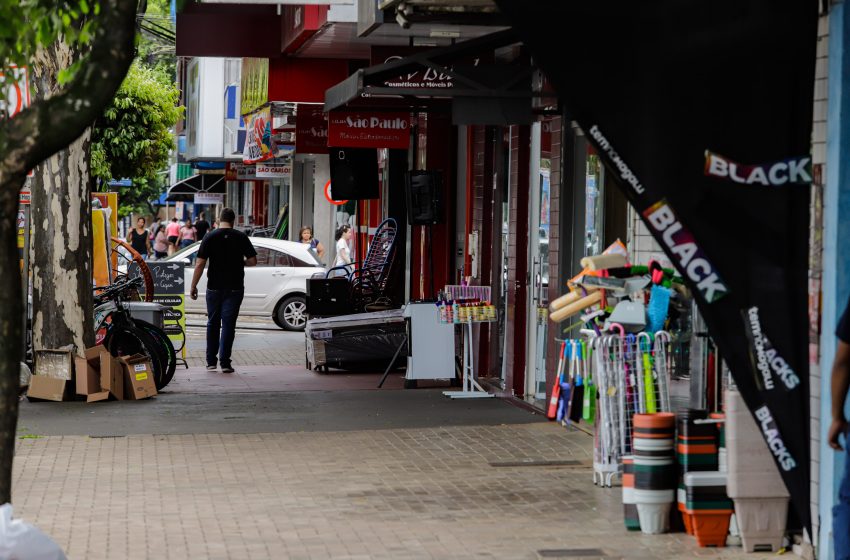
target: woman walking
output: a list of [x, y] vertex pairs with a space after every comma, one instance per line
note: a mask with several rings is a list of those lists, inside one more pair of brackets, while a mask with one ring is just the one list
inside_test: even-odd
[[351, 227], [347, 224], [340, 227], [336, 233], [336, 255], [333, 267], [339, 267], [343, 266], [346, 268], [336, 271], [336, 276], [346, 276], [351, 273], [351, 253], [349, 245], [349, 241], [353, 235]]
[[146, 223], [145, 218], [140, 217], [137, 221], [136, 227], [130, 231], [130, 233], [127, 238], [128, 243], [139, 253], [146, 259], [147, 259], [151, 252], [149, 233], [145, 227]]
[[180, 232], [180, 249], [187, 247], [192, 244], [196, 241], [196, 231], [194, 227], [191, 222], [187, 220], [187, 222], [181, 227]]
[[310, 226], [301, 227], [299, 234], [299, 241], [303, 244], [308, 244], [310, 248], [315, 250], [320, 259], [325, 255], [325, 248], [321, 242], [313, 237], [313, 232]]
[[157, 260], [165, 258], [168, 254], [169, 243], [168, 242], [168, 238], [165, 231], [165, 227], [163, 224], [159, 224], [156, 230], [153, 247], [155, 256]]

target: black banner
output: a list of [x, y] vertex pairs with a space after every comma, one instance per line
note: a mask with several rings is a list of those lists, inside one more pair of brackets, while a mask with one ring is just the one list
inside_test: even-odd
[[497, 0], [560, 96], [568, 118], [577, 121], [694, 294], [711, 333], [776, 460], [800, 519], [811, 535], [809, 492], [809, 428], [807, 318], [807, 280], [811, 167], [810, 149], [818, 3], [814, 0], [598, 0], [592, 3], [557, 0]]

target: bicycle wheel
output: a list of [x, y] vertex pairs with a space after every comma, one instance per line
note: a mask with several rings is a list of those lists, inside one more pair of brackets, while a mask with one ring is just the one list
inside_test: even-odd
[[175, 373], [177, 364], [177, 355], [174, 347], [168, 335], [160, 328], [143, 320], [133, 319], [134, 324], [138, 327], [146, 331], [158, 341], [163, 351], [164, 361], [165, 366], [161, 382], [157, 384], [157, 390], [159, 391], [170, 383]]
[[148, 357], [152, 363], [155, 385], [159, 387], [165, 368], [165, 361], [164, 352], [159, 341], [146, 331], [133, 325], [118, 324], [113, 326], [108, 330], [104, 341], [104, 345], [113, 357], [130, 356], [136, 354], [142, 354]]

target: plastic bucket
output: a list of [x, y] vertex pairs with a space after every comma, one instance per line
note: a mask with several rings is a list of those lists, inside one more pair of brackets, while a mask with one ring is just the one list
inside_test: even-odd
[[634, 460], [632, 456], [624, 456], [622, 459], [623, 464], [622, 491], [622, 498], [624, 509], [624, 524], [627, 530], [632, 531], [636, 531], [640, 529], [640, 525], [638, 513], [634, 499], [634, 485], [635, 481], [634, 468]]
[[637, 509], [641, 531], [646, 534], [659, 534], [669, 532], [669, 518], [671, 507], [671, 503], [666, 504], [637, 504]]

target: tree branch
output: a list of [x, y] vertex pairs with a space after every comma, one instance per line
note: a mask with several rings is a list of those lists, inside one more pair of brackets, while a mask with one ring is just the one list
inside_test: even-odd
[[23, 179], [26, 172], [76, 140], [96, 119], [114, 96], [129, 69], [135, 54], [136, 12], [137, 0], [102, 0], [96, 28], [85, 63], [62, 92], [46, 100], [37, 102], [14, 117], [0, 122], [0, 185], [7, 185], [11, 179]]

